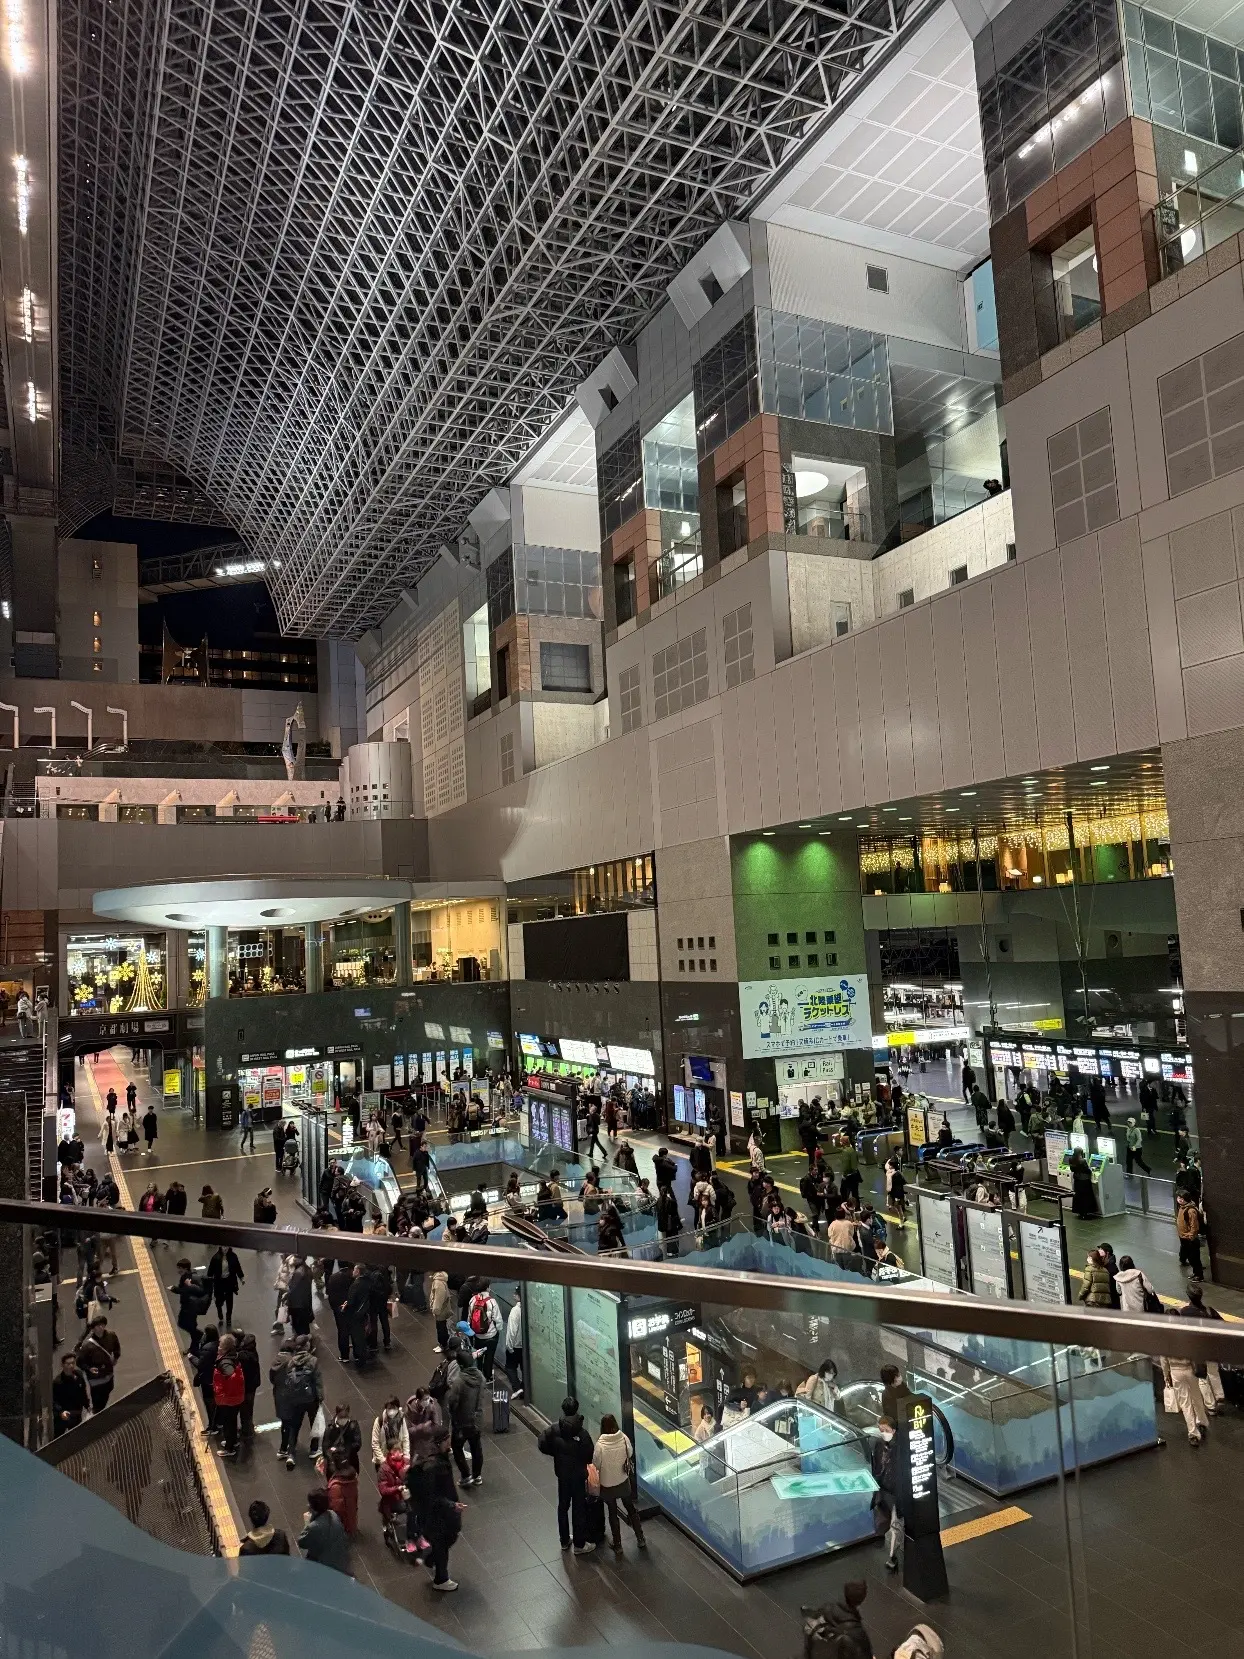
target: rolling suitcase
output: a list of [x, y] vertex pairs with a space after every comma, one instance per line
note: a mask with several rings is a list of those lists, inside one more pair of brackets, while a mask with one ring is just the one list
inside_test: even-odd
[[492, 1392], [492, 1422], [493, 1432], [497, 1434], [509, 1432], [510, 1422], [511, 1394], [507, 1380], [499, 1376], [494, 1382]]
[[605, 1509], [602, 1498], [589, 1492], [585, 1501], [585, 1542], [599, 1546], [604, 1546], [606, 1532]]

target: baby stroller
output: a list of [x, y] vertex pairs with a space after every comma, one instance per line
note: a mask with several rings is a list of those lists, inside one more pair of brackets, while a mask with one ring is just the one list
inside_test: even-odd
[[398, 1520], [407, 1514], [408, 1508], [405, 1492], [405, 1478], [408, 1462], [400, 1450], [389, 1453], [380, 1467], [377, 1475], [380, 1498], [378, 1507], [381, 1519], [384, 1543], [403, 1563], [409, 1559], [405, 1540], [399, 1535]]
[[283, 1147], [281, 1168], [284, 1173], [292, 1174], [298, 1171], [301, 1161], [298, 1141], [296, 1137], [290, 1136], [285, 1139]]

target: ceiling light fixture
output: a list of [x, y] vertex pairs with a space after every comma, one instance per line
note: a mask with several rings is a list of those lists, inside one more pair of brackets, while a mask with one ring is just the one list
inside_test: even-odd
[[814, 496], [827, 487], [830, 478], [825, 473], [812, 469], [795, 468], [795, 481], [796, 497], [801, 499]]
[[31, 67], [31, 58], [25, 35], [25, 22], [21, 0], [4, 0], [6, 42], [10, 73], [17, 78], [28, 73]]
[[38, 416], [37, 393], [34, 381], [28, 381], [26, 391], [26, 413], [29, 423], [36, 423]]
[[1093, 765], [1090, 769], [1092, 772], [1097, 773], [1106, 772], [1111, 769], [1107, 763]]
[[27, 343], [33, 342], [34, 324], [34, 297], [31, 289], [26, 285], [21, 292], [21, 306], [23, 337]]

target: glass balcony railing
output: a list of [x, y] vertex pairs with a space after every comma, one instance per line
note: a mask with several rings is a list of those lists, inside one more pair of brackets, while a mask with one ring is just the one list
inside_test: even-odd
[[1162, 274], [1167, 277], [1244, 229], [1244, 150], [1237, 150], [1184, 181], [1175, 190], [1160, 198], [1153, 212]]
[[[496, 1648], [521, 1636], [557, 1656], [566, 1639], [582, 1654], [676, 1659], [690, 1628], [705, 1651], [797, 1651], [800, 1584], [771, 1579], [764, 1600], [739, 1587], [763, 1573], [836, 1555], [828, 1580], [871, 1579], [862, 1619], [874, 1652], [891, 1652], [921, 1623], [952, 1652], [966, 1629], [981, 1651], [1036, 1651], [1056, 1659], [1112, 1649], [1120, 1620], [1151, 1604], [1174, 1618], [1147, 1561], [1170, 1543], [1162, 1521], [1173, 1501], [1203, 1513], [1222, 1479], [1209, 1452], [1198, 1458], [1163, 1439], [1228, 1446], [1244, 1330], [1219, 1320], [1138, 1316], [1070, 1307], [1064, 1256], [1042, 1254], [1031, 1303], [963, 1294], [915, 1277], [890, 1284], [829, 1279], [808, 1254], [777, 1247], [744, 1266], [625, 1260], [540, 1249], [501, 1228], [483, 1245], [449, 1245], [333, 1231], [336, 1257], [393, 1271], [403, 1304], [403, 1355], [432, 1340], [417, 1283], [426, 1271], [487, 1275], [504, 1319], [522, 1301], [522, 1346], [497, 1353], [492, 1403], [522, 1374], [508, 1427], [485, 1410], [486, 1486], [455, 1514], [451, 1571], [460, 1584], [451, 1625], [404, 1556], [405, 1516], [385, 1532], [369, 1459], [363, 1458], [355, 1536], [341, 1530], [335, 1496], [314, 1475], [272, 1522], [289, 1530], [290, 1555], [239, 1556], [256, 1483], [246, 1458], [220, 1459], [180, 1349], [159, 1271], [161, 1239], [197, 1264], [228, 1244], [261, 1286], [273, 1234], [262, 1227], [163, 1215], [72, 1206], [1, 1200], [0, 1238], [30, 1278], [17, 1302], [25, 1363], [5, 1378], [8, 1439], [0, 1438], [0, 1626], [8, 1653], [155, 1659], [158, 1653], [234, 1651], [280, 1659], [427, 1656]], [[145, 1300], [161, 1345], [160, 1373], [90, 1412], [71, 1385], [50, 1385], [77, 1332], [68, 1294], [76, 1242], [104, 1230], [138, 1265], [125, 1294]], [[633, 1482], [604, 1492], [646, 1528], [647, 1555], [638, 1562], [629, 1543], [603, 1602], [600, 1569], [562, 1556], [554, 1527], [555, 1471], [526, 1437], [557, 1421], [571, 1392], [594, 1448], [616, 1420], [632, 1452]], [[386, 1356], [371, 1389], [340, 1389], [331, 1318], [317, 1290], [319, 1324], [308, 1338], [329, 1399], [350, 1397], [367, 1418], [389, 1390]], [[1145, 1566], [1120, 1558], [1104, 1576], [1090, 1512], [1146, 1547]], [[1000, 1226], [995, 1263], [975, 1226], [969, 1248], [984, 1282], [1011, 1285]], [[1216, 1598], [1214, 1647], [1232, 1651], [1244, 1638], [1244, 1610]], [[320, 1258], [327, 1236], [304, 1225], [279, 1234], [283, 1251]], [[617, 1620], [625, 1595], [641, 1598], [644, 1622]], [[690, 1546], [697, 1547], [695, 1610], [686, 1611]], [[894, 1579], [873, 1572], [879, 1536]], [[259, 1334], [264, 1362], [282, 1338]], [[447, 1461], [437, 1495], [454, 1489]]]

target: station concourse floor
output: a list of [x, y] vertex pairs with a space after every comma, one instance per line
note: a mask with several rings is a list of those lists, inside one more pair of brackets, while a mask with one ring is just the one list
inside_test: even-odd
[[[741, 1586], [667, 1520], [647, 1523], [649, 1550], [640, 1556], [626, 1528], [621, 1561], [605, 1550], [585, 1559], [562, 1555], [557, 1538], [553, 1468], [516, 1416], [509, 1434], [494, 1437], [485, 1411], [483, 1487], [465, 1491], [464, 1531], [450, 1558], [458, 1592], [438, 1597], [425, 1570], [399, 1561], [383, 1546], [367, 1444], [377, 1407], [391, 1393], [404, 1399], [435, 1365], [431, 1321], [402, 1306], [393, 1324], [393, 1349], [362, 1375], [339, 1364], [331, 1315], [315, 1331], [329, 1402], [349, 1401], [364, 1435], [359, 1534], [352, 1551], [356, 1577], [476, 1651], [495, 1653], [546, 1646], [645, 1640], [694, 1642], [752, 1659], [795, 1659], [802, 1651], [800, 1608], [838, 1599], [847, 1580], [866, 1578], [865, 1624], [881, 1659], [920, 1621], [941, 1633], [949, 1659], [995, 1659], [1002, 1650], [1040, 1659], [1070, 1656], [1066, 1527], [1069, 1523], [1077, 1570], [1081, 1657], [1117, 1659], [1146, 1650], [1244, 1656], [1244, 1592], [1231, 1543], [1238, 1513], [1237, 1458], [1244, 1458], [1244, 1417], [1216, 1419], [1207, 1448], [1194, 1452], [1174, 1419], [1160, 1420], [1170, 1444], [1085, 1473], [1067, 1484], [1067, 1520], [1060, 1487], [1051, 1484], [1000, 1505], [956, 1481], [970, 1506], [945, 1553], [951, 1596], [926, 1608], [905, 1597], [884, 1570], [879, 1546], [863, 1546]], [[278, 1224], [299, 1221], [290, 1178], [275, 1175], [270, 1133], [257, 1131], [255, 1153], [239, 1154], [237, 1135], [210, 1134], [157, 1101], [161, 1128], [153, 1158], [134, 1153], [119, 1161], [135, 1201], [149, 1179], [184, 1182], [192, 1217], [204, 1182], [223, 1195], [226, 1217], [249, 1221], [255, 1193], [271, 1184], [279, 1206]], [[279, 1340], [270, 1334], [277, 1256], [242, 1253], [246, 1280], [235, 1307], [234, 1328], [255, 1330], [266, 1380], [256, 1402], [257, 1436], [232, 1465], [216, 1460], [239, 1518], [257, 1495], [269, 1503], [274, 1522], [296, 1536], [315, 1475], [303, 1444], [294, 1473], [277, 1460], [267, 1369]], [[119, 1393], [162, 1366], [128, 1242], [122, 1241], [114, 1323], [123, 1343]], [[89, 1162], [103, 1166], [93, 1099], [134, 1078], [144, 1105], [156, 1092], [122, 1047], [77, 1070], [77, 1101]], [[176, 1250], [155, 1246], [160, 1284], [172, 1283]], [[62, 1331], [76, 1333], [71, 1282], [61, 1292]]]

